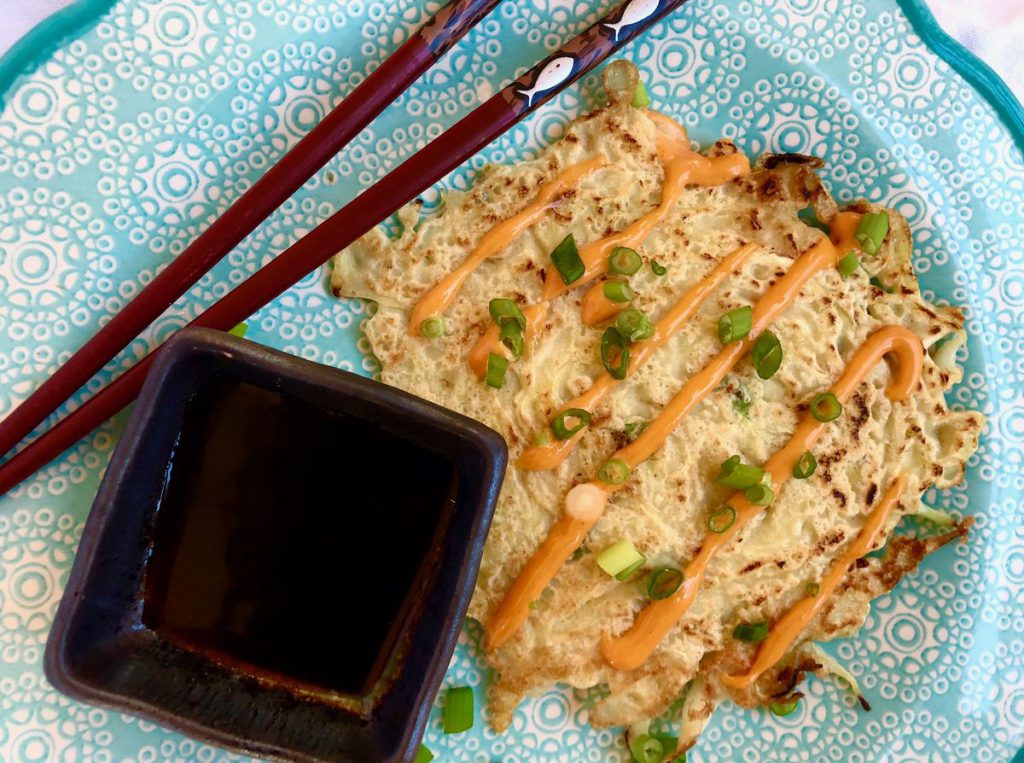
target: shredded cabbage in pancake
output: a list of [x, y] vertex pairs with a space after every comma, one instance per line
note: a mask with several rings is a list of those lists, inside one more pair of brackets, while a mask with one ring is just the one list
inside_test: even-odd
[[[629, 673], [612, 670], [600, 655], [600, 637], [625, 631], [645, 602], [643, 584], [618, 581], [599, 570], [592, 552], [564, 565], [515, 637], [488, 657], [497, 672], [490, 693], [493, 724], [503, 730], [523, 697], [562, 683], [581, 688], [608, 685], [590, 716], [596, 725], [633, 725], [661, 715], [694, 680], [683, 714], [687, 747], [724, 695], [748, 707], [768, 703], [818, 665], [809, 642], [849, 635], [862, 626], [871, 599], [896, 584], [933, 546], [892, 545], [886, 555], [852, 571], [825, 609], [778, 664], [747, 692], [728, 692], [716, 677], [748, 667], [756, 647], [731, 638], [737, 622], [775, 621], [820, 577], [858, 532], [874, 501], [899, 472], [909, 472], [913, 495], [959, 482], [984, 422], [980, 414], [948, 409], [943, 393], [961, 377], [954, 360], [964, 321], [960, 308], [934, 306], [923, 299], [911, 268], [911, 233], [899, 212], [888, 210], [892, 228], [880, 253], [847, 279], [834, 270], [817, 274], [773, 327], [785, 352], [780, 370], [768, 380], [760, 380], [749, 361], [742, 361], [613, 498], [585, 543], [594, 552], [626, 538], [654, 565], [684, 566], [706, 533], [706, 517], [730, 492], [715, 481], [720, 463], [733, 454], [760, 465], [790, 437], [804, 403], [839, 377], [850, 354], [874, 331], [892, 323], [910, 328], [928, 348], [952, 335], [933, 356], [926, 354], [923, 381], [908, 403], [892, 403], [884, 394], [889, 369], [879, 363], [816, 447], [818, 467], [811, 479], [789, 481], [775, 501], [709, 569], [707, 581], [695, 603], [642, 667]], [[758, 242], [760, 250], [704, 304], [686, 329], [614, 390], [598, 408], [586, 435], [566, 462], [551, 472], [524, 472], [513, 462], [559, 406], [585, 390], [603, 369], [598, 350], [602, 327], [581, 325], [579, 288], [552, 302], [542, 331], [509, 368], [503, 389], [488, 388], [466, 366], [465, 356], [490, 323], [488, 300], [504, 296], [528, 305], [539, 301], [552, 250], [570, 231], [583, 244], [623, 228], [658, 203], [662, 178], [651, 120], [645, 112], [620, 103], [579, 118], [537, 158], [510, 166], [487, 166], [467, 193], [449, 193], [443, 213], [420, 221], [417, 204], [403, 210], [404, 233], [395, 241], [376, 230], [336, 256], [331, 282], [336, 295], [372, 299], [379, 307], [363, 327], [386, 382], [478, 419], [503, 434], [510, 447], [510, 464], [487, 543], [469, 616], [484, 623], [563, 509], [564, 496], [573, 485], [592, 478], [603, 461], [628, 439], [627, 428], [652, 418], [690, 376], [720, 350], [716, 323], [723, 312], [756, 302], [767, 286], [823, 235], [796, 216], [811, 203], [826, 224], [837, 209], [816, 175], [820, 162], [792, 155], [761, 157], [750, 176], [716, 187], [691, 187], [639, 250], [646, 263], [629, 281], [638, 294], [633, 304], [654, 320], [730, 251], [747, 242]], [[527, 204], [540, 184], [600, 149], [611, 165], [586, 177], [546, 217], [471, 276], [444, 319], [444, 334], [436, 340], [407, 335], [409, 310], [420, 296], [467, 257], [483, 234]], [[920, 510], [905, 501], [884, 529], [883, 544], [902, 516]], [[717, 155], [738, 150], [726, 140], [708, 149]], [[668, 269], [660, 278], [647, 265], [653, 259]], [[869, 283], [873, 274], [892, 294]], [[880, 209], [858, 202], [859, 212]]]

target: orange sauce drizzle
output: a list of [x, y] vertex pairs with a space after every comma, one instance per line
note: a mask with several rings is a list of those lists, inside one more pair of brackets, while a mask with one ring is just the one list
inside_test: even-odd
[[[733, 540], [747, 523], [761, 512], [762, 508], [747, 501], [741, 492], [736, 492], [727, 502], [736, 512], [736, 520], [725, 532], [707, 534], [698, 553], [684, 568], [684, 583], [672, 596], [649, 604], [638, 616], [631, 628], [621, 635], [602, 639], [602, 651], [607, 662], [616, 669], [631, 670], [643, 664], [665, 636], [686, 612], [700, 590], [708, 564], [714, 555]], [[886, 393], [892, 401], [904, 400], [919, 383], [923, 366], [923, 347], [919, 338], [905, 327], [889, 326], [876, 331], [864, 342], [848, 363], [843, 375], [830, 390], [844, 404], [876, 363], [889, 353], [896, 355], [897, 367]], [[777, 496], [788, 479], [797, 461], [804, 452], [810, 450], [829, 424], [817, 421], [808, 411], [801, 421], [787, 444], [770, 458], [763, 468], [770, 474]]]
[[417, 336], [421, 322], [429, 317], [443, 313], [454, 301], [467, 278], [486, 260], [499, 254], [513, 241], [541, 219], [570, 189], [577, 185], [584, 176], [606, 165], [608, 161], [603, 154], [598, 155], [562, 170], [556, 177], [541, 186], [535, 198], [521, 211], [488, 231], [482, 238], [465, 262], [442, 279], [419, 299], [412, 311], [408, 329], [409, 336]]
[[743, 675], [724, 675], [721, 682], [734, 689], [741, 690], [749, 688], [769, 669], [783, 657], [786, 651], [817, 614], [855, 562], [869, 552], [883, 526], [897, 505], [907, 483], [907, 474], [901, 474], [896, 478], [868, 517], [862, 530], [844, 553], [829, 570], [820, 582], [818, 594], [803, 597], [774, 624], [766, 641], [762, 644], [750, 669]]
[[[499, 354], [511, 360], [511, 353], [500, 341], [500, 331], [498, 326], [492, 322], [488, 328], [470, 351], [467, 357], [467, 362], [474, 373], [481, 379], [485, 378], [489, 353]], [[525, 306], [522, 310], [527, 324], [524, 334], [524, 340], [527, 344], [538, 332], [547, 312], [547, 304]]]
[[[753, 309], [751, 330], [745, 339], [728, 344], [688, 381], [635, 441], [618, 452], [616, 456], [634, 468], [654, 454], [664, 441], [692, 409], [716, 388], [728, 373], [752, 348], [758, 336], [798, 297], [801, 290], [812, 277], [824, 269], [835, 266], [843, 254], [855, 245], [851, 236], [858, 225], [850, 219], [861, 217], [853, 213], [841, 213], [836, 217], [847, 219], [836, 225], [837, 245], [825, 238], [801, 255], [789, 270], [773, 286], [769, 287]], [[841, 238], [849, 233], [850, 239]]]
[[[796, 298], [807, 281], [822, 269], [834, 266], [845, 252], [856, 245], [852, 238], [861, 217], [854, 213], [839, 213], [832, 228], [836, 243], [824, 238], [800, 256], [787, 273], [768, 289], [754, 308], [752, 330], [746, 339], [728, 345], [687, 382], [634, 442], [616, 452], [613, 457], [623, 460], [631, 470], [651, 456], [691, 410], [717, 387], [728, 371], [749, 351], [757, 337]], [[539, 596], [574, 549], [545, 541], [529, 560], [489, 623], [488, 630], [505, 634], [500, 640], [489, 634], [487, 641], [488, 648], [497, 648], [523, 624], [529, 613], [529, 603]], [[626, 635], [602, 644], [606, 659], [615, 668], [632, 669], [624, 666], [639, 658], [634, 667], [640, 666], [665, 633], [651, 635], [645, 616], [652, 608], [648, 607]], [[683, 584], [673, 597], [655, 602], [659, 605], [684, 600], [683, 612], [699, 590], [699, 580], [694, 583], [698, 570], [702, 572], [715, 548], [714, 541], [708, 541], [686, 571]], [[579, 399], [583, 408], [594, 404], [595, 396], [606, 393], [611, 384], [599, 378]], [[669, 614], [658, 614], [651, 623], [667, 632], [678, 618], [668, 621]], [[743, 505], [755, 515], [758, 508], [746, 502], [740, 493], [738, 502], [732, 503], [738, 514], [737, 526]], [[623, 486], [594, 481], [590, 483], [610, 495]], [[804, 449], [794, 454], [785, 476], [772, 475], [776, 485], [780, 485]], [[598, 513], [589, 523], [588, 530], [600, 519]], [[566, 440], [556, 446], [559, 451], [570, 441]], [[789, 459], [788, 449], [780, 452]], [[921, 362], [919, 357], [917, 367], [919, 374]]]
[[597, 277], [607, 269], [607, 257], [615, 247], [639, 248], [655, 228], [676, 204], [687, 185], [720, 185], [750, 173], [749, 160], [741, 153], [712, 158], [706, 157], [691, 150], [688, 137], [684, 130], [669, 117], [655, 112], [647, 112], [656, 127], [656, 148], [664, 168], [664, 176], [661, 199], [657, 207], [636, 220], [623, 230], [579, 248], [579, 255], [586, 268], [585, 274], [568, 286], [564, 283], [555, 268], [549, 269], [546, 276], [544, 298], [550, 300]]
[[[571, 286], [583, 285], [607, 269], [607, 255], [617, 246], [638, 247], [673, 206], [687, 184], [720, 185], [750, 172], [749, 160], [741, 154], [710, 158], [691, 151], [686, 132], [668, 117], [654, 112], [647, 112], [657, 128], [656, 146], [665, 169], [662, 199], [658, 206], [622, 231], [583, 247], [578, 253], [586, 266], [586, 273]], [[447, 309], [454, 300], [466, 279], [482, 262], [498, 253], [531, 225], [537, 222], [565, 191], [587, 173], [608, 164], [604, 156], [599, 156], [569, 168], [542, 188], [537, 197], [527, 208], [487, 233], [464, 264], [437, 283], [413, 308], [408, 329], [409, 335], [417, 335], [422, 321]], [[629, 305], [613, 302], [605, 297], [600, 283], [586, 292], [582, 302], [584, 325], [594, 325], [615, 316]], [[548, 302], [568, 290], [557, 275], [557, 269], [550, 268], [546, 277], [544, 301]], [[481, 364], [479, 356], [471, 356], [470, 362], [479, 377]], [[486, 351], [482, 367], [486, 367]]]
[[[721, 283], [758, 248], [756, 244], [745, 244], [722, 259], [711, 272], [684, 294], [666, 314], [656, 323], [654, 336], [631, 347], [630, 372], [635, 372], [658, 350], [683, 329], [699, 307]], [[565, 440], [559, 440], [549, 431], [548, 444], [531, 446], [524, 451], [517, 462], [518, 467], [525, 470], [543, 470], [555, 468], [562, 463], [586, 432], [585, 428]], [[571, 408], [584, 409], [591, 413], [618, 382], [607, 372], [598, 377], [586, 392], [562, 406], [556, 413], [554, 417]], [[586, 296], [584, 302], [584, 319], [586, 323]], [[601, 289], [602, 285], [598, 284], [591, 289]]]
[[629, 302], [616, 302], [607, 298], [604, 293], [604, 280], [594, 284], [583, 296], [581, 306], [582, 320], [585, 326], [592, 326], [616, 316], [629, 306]]
[[566, 514], [549, 530], [546, 538], [517, 577], [501, 603], [488, 622], [484, 649], [491, 651], [503, 645], [521, 626], [529, 616], [530, 604], [538, 598], [565, 562], [583, 542], [587, 534], [596, 521], [581, 520]]

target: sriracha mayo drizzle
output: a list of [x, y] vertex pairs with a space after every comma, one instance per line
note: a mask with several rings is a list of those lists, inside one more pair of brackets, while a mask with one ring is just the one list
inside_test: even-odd
[[586, 291], [582, 299], [581, 308], [582, 323], [587, 326], [593, 326], [616, 316], [629, 306], [629, 302], [616, 302], [609, 299], [604, 293], [604, 286], [606, 282], [601, 281], [596, 283]]
[[673, 208], [687, 185], [720, 185], [750, 173], [749, 160], [741, 153], [711, 158], [692, 151], [685, 131], [670, 118], [655, 112], [646, 112], [655, 125], [657, 151], [664, 168], [664, 176], [661, 199], [657, 207], [638, 219], [621, 231], [582, 247], [578, 253], [586, 268], [585, 274], [569, 285], [565, 284], [554, 267], [547, 270], [544, 298], [550, 300], [597, 277], [607, 269], [607, 257], [615, 247], [639, 248], [655, 228]]
[[[760, 334], [795, 301], [809, 280], [857, 247], [854, 237], [861, 215], [845, 211], [834, 218], [830, 234], [802, 254], [754, 305], [752, 326], [747, 338], [728, 344], [691, 378], [636, 440], [613, 455], [633, 469], [656, 452], [687, 415], [717, 387], [727, 373], [749, 352]], [[623, 230], [582, 247], [578, 252], [586, 272], [569, 286], [563, 283], [555, 267], [547, 270], [542, 304], [525, 307], [528, 337], [536, 334], [550, 300], [599, 277], [607, 270], [607, 256], [617, 247], [638, 248], [672, 209], [688, 184], [719, 185], [749, 173], [749, 161], [741, 154], [709, 158], [691, 151], [685, 131], [665, 115], [650, 113], [655, 124], [657, 150], [665, 171], [661, 199], [656, 207]], [[609, 496], [622, 486], [595, 480], [575, 486], [566, 496], [564, 512], [520, 572], [487, 623], [486, 650], [500, 648], [528, 619], [530, 608], [601, 517]], [[729, 502], [736, 512], [735, 523], [723, 533], [707, 535], [697, 555], [684, 569], [684, 582], [671, 597], [648, 604], [625, 634], [602, 639], [602, 651], [610, 666], [627, 671], [640, 666], [691, 605], [700, 589], [709, 561], [762, 509], [736, 493]], [[421, 321], [450, 307], [468, 276], [485, 260], [496, 255], [544, 215], [566, 191], [588, 173], [608, 164], [601, 155], [566, 169], [542, 187], [534, 201], [516, 215], [487, 232], [465, 262], [426, 293], [413, 309], [408, 333], [417, 335]], [[923, 353], [919, 338], [902, 327], [888, 327], [873, 334], [856, 353], [832, 392], [844, 402], [886, 352], [898, 355], [898, 370], [887, 393], [892, 400], [903, 400], [920, 381]], [[633, 347], [632, 369], [636, 369], [683, 327], [709, 293], [757, 247], [749, 243], [727, 256], [657, 323], [653, 337]], [[747, 676], [726, 677], [737, 685], [753, 681], [779, 658], [771, 656], [792, 641], [823, 601], [834, 589], [847, 567], [832, 577], [839, 564], [825, 578], [822, 594], [789, 620], [779, 622], [778, 635]], [[787, 445], [764, 465], [778, 491], [788, 479], [797, 460], [819, 438], [825, 427], [808, 413]], [[548, 444], [527, 448], [517, 466], [527, 470], [551, 469], [563, 461], [583, 435], [584, 429], [562, 442], [549, 437]], [[625, 305], [609, 301], [598, 282], [583, 297], [583, 323], [590, 326], [616, 316]], [[510, 356], [499, 340], [498, 326], [490, 326], [468, 355], [469, 366], [483, 378], [489, 353]], [[592, 412], [617, 382], [607, 373], [597, 378], [587, 391], [560, 409], [579, 408]], [[863, 535], [869, 546], [891, 509], [885, 500], [881, 504]], [[902, 491], [904, 476], [890, 490]]]
[[[638, 247], [673, 207], [687, 185], [720, 185], [750, 172], [749, 160], [741, 154], [710, 158], [691, 151], [685, 131], [669, 118], [654, 112], [647, 112], [658, 130], [656, 141], [658, 153], [664, 167], [664, 181], [661, 200], [658, 206], [623, 230], [585, 246], [578, 252], [586, 267], [586, 273], [572, 284], [573, 288], [591, 281], [607, 269], [607, 256], [616, 246]], [[409, 335], [416, 335], [421, 321], [446, 309], [455, 298], [466, 277], [489, 255], [484, 253], [485, 247], [498, 251], [540, 218], [553, 202], [542, 204], [543, 198], [551, 197], [543, 188], [536, 201], [520, 214], [500, 225], [487, 234], [464, 265], [443, 279], [417, 303], [410, 320]], [[603, 293], [603, 285], [599, 283], [586, 292], [582, 301], [582, 316], [584, 324], [590, 326], [615, 316], [629, 305], [610, 301]], [[544, 304], [569, 290], [562, 282], [556, 268], [550, 267], [545, 282]], [[479, 356], [471, 356], [470, 363], [478, 377]], [[563, 174], [567, 175], [586, 163], [569, 168]], [[600, 156], [602, 167], [608, 162]], [[486, 352], [483, 356], [485, 368]]]
[[769, 288], [753, 308], [752, 327], [745, 339], [728, 344], [688, 381], [635, 441], [615, 454], [633, 469], [654, 454], [690, 411], [718, 386], [730, 370], [751, 350], [759, 335], [796, 300], [804, 286], [817, 273], [836, 264], [846, 251], [855, 246], [852, 236], [861, 216], [850, 213], [840, 213], [833, 229], [837, 239], [836, 245], [825, 238], [801, 255], [786, 273]]
[[552, 527], [544, 541], [515, 580], [497, 609], [488, 621], [486, 628], [485, 649], [490, 652], [505, 643], [528, 618], [530, 604], [537, 599], [557, 573], [564, 562], [582, 543], [586, 535], [603, 513], [607, 494], [600, 483], [585, 483], [575, 486], [566, 497], [566, 511], [562, 518]]
[[[758, 247], [754, 244], [746, 244], [724, 257], [709, 274], [695, 285], [656, 323], [654, 336], [631, 347], [630, 372], [634, 372], [681, 330], [700, 306], [721, 283], [729, 275], [747, 259]], [[518, 467], [525, 470], [543, 470], [555, 468], [566, 458], [585, 433], [584, 428], [566, 440], [559, 440], [551, 434], [547, 445], [538, 445], [527, 448], [516, 463]], [[581, 395], [562, 406], [555, 416], [571, 408], [584, 409], [591, 413], [618, 382], [610, 374], [604, 373]], [[600, 283], [593, 288], [600, 289]]]
[[593, 523], [575, 518], [566, 514], [551, 528], [546, 538], [516, 579], [497, 610], [488, 622], [485, 644], [487, 652], [500, 647], [528, 619], [530, 603], [537, 599], [565, 562], [583, 542]]
[[[825, 237], [799, 257], [787, 273], [768, 289], [754, 308], [752, 329], [746, 339], [728, 345], [689, 380], [639, 438], [615, 455], [633, 468], [654, 453], [688, 413], [716, 387], [726, 375], [752, 347], [758, 337], [798, 296], [804, 285], [821, 270], [832, 267], [851, 249], [857, 246], [853, 237], [861, 216], [855, 213], [842, 212], [837, 215], [832, 227], [835, 244]], [[528, 470], [542, 470], [556, 467], [565, 459], [583, 435], [583, 431], [564, 441], [553, 440], [547, 445], [528, 448], [516, 463], [519, 467]], [[605, 373], [582, 395], [561, 409], [574, 407], [592, 410], [614, 385], [614, 380]], [[716, 269], [708, 279], [713, 279], [717, 272], [719, 281], [751, 251], [742, 247], [721, 262], [720, 267], [729, 263], [731, 267], [722, 270]], [[673, 317], [676, 325], [689, 318], [699, 305], [688, 300], [688, 293], [670, 315], [678, 309], [681, 315]], [[657, 336], [639, 345], [631, 366], [638, 367], [656, 347], [647, 350], [644, 346], [657, 341]], [[694, 291], [715, 286], [706, 280], [695, 287]], [[708, 293], [701, 293], [700, 299], [706, 298]]]
[[[686, 612], [700, 590], [708, 564], [716, 553], [735, 539], [746, 524], [761, 512], [763, 508], [748, 501], [741, 492], [737, 492], [726, 503], [736, 511], [735, 521], [725, 532], [706, 535], [697, 554], [684, 568], [684, 582], [674, 594], [667, 598], [651, 603], [639, 614], [631, 628], [618, 637], [606, 637], [602, 642], [602, 651], [607, 662], [616, 669], [632, 670], [643, 664], [664, 637]], [[877, 331], [867, 338], [848, 363], [843, 375], [830, 390], [844, 404], [875, 365], [888, 353], [893, 353], [897, 360], [896, 370], [886, 393], [892, 401], [904, 400], [919, 383], [923, 366], [923, 347], [919, 338], [912, 332], [900, 326], [888, 326]], [[804, 416], [788, 443], [768, 460], [764, 468], [770, 475], [777, 494], [792, 475], [793, 468], [802, 454], [811, 449], [829, 423], [817, 421], [809, 411]]]
[[499, 254], [514, 240], [542, 218], [566, 193], [580, 182], [584, 176], [607, 165], [607, 159], [601, 154], [562, 170], [555, 178], [542, 185], [533, 201], [518, 213], [488, 231], [480, 240], [476, 247], [464, 263], [447, 275], [419, 299], [412, 311], [408, 330], [409, 336], [418, 336], [420, 323], [429, 317], [443, 313], [453, 303], [466, 279], [486, 260]]
[[894, 481], [868, 517], [862, 530], [848, 548], [829, 570], [820, 582], [818, 594], [803, 597], [774, 624], [767, 639], [761, 646], [749, 671], [741, 676], [728, 675], [722, 676], [722, 683], [734, 689], [741, 690], [750, 688], [762, 675], [782, 658], [787, 650], [818, 613], [856, 561], [870, 551], [881, 530], [897, 505], [907, 483], [907, 474], [901, 474]]
[[[720, 185], [750, 173], [749, 160], [740, 153], [710, 158], [691, 151], [686, 132], [668, 117], [654, 112], [646, 112], [657, 129], [656, 147], [665, 170], [662, 197], [657, 207], [621, 231], [582, 247], [578, 252], [586, 267], [586, 273], [570, 286], [565, 286], [554, 267], [549, 268], [546, 276], [544, 298], [547, 302], [568, 290], [591, 281], [606, 270], [606, 257], [616, 246], [639, 247], [672, 208], [687, 185]], [[466, 279], [486, 260], [497, 255], [531, 226], [539, 222], [564, 194], [587, 174], [608, 164], [606, 157], [599, 155], [566, 169], [541, 187], [535, 199], [520, 212], [488, 231], [464, 263], [443, 278], [418, 301], [412, 310], [408, 330], [410, 336], [418, 335], [421, 321], [442, 313], [453, 303]]]
[[[714, 390], [731, 368], [750, 350], [758, 335], [796, 299], [804, 285], [821, 270], [834, 266], [845, 253], [856, 246], [853, 236], [860, 219], [856, 213], [839, 213], [832, 227], [835, 243], [825, 238], [801, 255], [786, 274], [768, 289], [754, 308], [752, 330], [746, 339], [728, 345], [687, 382], [636, 440], [612, 455], [634, 469], [657, 451], [690, 411]], [[529, 603], [537, 598], [575, 549], [566, 543], [555, 544], [545, 541], [531, 557], [488, 624], [488, 649], [500, 647], [525, 621], [529, 613]], [[679, 618], [671, 619], [671, 612], [662, 607], [658, 616], [650, 620], [655, 630], [642, 626], [640, 637], [631, 635], [641, 623], [639, 618], [630, 631], [619, 639], [603, 642], [602, 648], [609, 663], [618, 669], [631, 669], [640, 665]], [[885, 345], [884, 352], [899, 349], [905, 383], [916, 370], [915, 385], [921, 371], [920, 342], [910, 331], [893, 327], [892, 331], [905, 333], [902, 343], [866, 343], [869, 352]], [[713, 540], [705, 543], [700, 555], [686, 568], [683, 586], [672, 597], [659, 601], [656, 605], [684, 601], [680, 617], [699, 590], [699, 581], [694, 583], [693, 575], [701, 577], [708, 561], [717, 548]], [[808, 446], [791, 455], [788, 446], [775, 459], [790, 461], [785, 474], [775, 473], [783, 467], [767, 465], [776, 485], [781, 485], [792, 471], [792, 465]], [[544, 458], [563, 458], [573, 444], [563, 451], [568, 440], [557, 444], [552, 452], [537, 448], [522, 468], [544, 463]], [[606, 394], [610, 382], [599, 380], [574, 403], [583, 402], [577, 407], [593, 406], [596, 396]], [[734, 530], [760, 509], [744, 501], [741, 494], [734, 505], [738, 515]], [[587, 484], [609, 495], [622, 486], [593, 481]], [[606, 503], [606, 497], [579, 539], [578, 544], [600, 517]], [[918, 355], [915, 365], [913, 352], [906, 349], [907, 335], [916, 343]], [[714, 537], [720, 542], [735, 533], [728, 532]], [[865, 374], [871, 363], [865, 368], [858, 367], [856, 355], [852, 363]], [[841, 400], [842, 380], [835, 391]], [[641, 620], [653, 608], [649, 607], [640, 615]], [[742, 507], [747, 506], [748, 515], [743, 515]], [[814, 431], [815, 440], [821, 431]]]

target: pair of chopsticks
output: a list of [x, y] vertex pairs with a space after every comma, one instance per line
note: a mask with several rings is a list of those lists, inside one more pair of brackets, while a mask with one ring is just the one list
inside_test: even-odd
[[[7, 453], [88, 380], [334, 156], [408, 86], [497, 5], [498, 0], [454, 0], [411, 37], [92, 338], [0, 424], [0, 453]], [[440, 179], [686, 0], [628, 0], [492, 97], [222, 298], [189, 324], [228, 331]], [[6, 493], [134, 400], [157, 349], [0, 466], [0, 495]]]

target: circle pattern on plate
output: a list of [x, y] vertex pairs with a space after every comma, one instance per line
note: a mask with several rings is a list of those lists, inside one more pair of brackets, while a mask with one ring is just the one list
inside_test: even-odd
[[[784, 719], [723, 705], [690, 755], [690, 761], [1008, 761], [1024, 731], [1024, 536], [1020, 520], [1024, 479], [1024, 158], [987, 103], [925, 46], [890, 0], [847, 3], [836, 0], [694, 0], [622, 52], [637, 62], [657, 108], [673, 113], [701, 143], [726, 135], [750, 155], [767, 149], [820, 154], [829, 164], [824, 175], [840, 201], [861, 196], [897, 207], [914, 226], [916, 267], [927, 295], [967, 306], [969, 340], [960, 357], [966, 371], [950, 402], [986, 413], [990, 422], [963, 486], [926, 497], [933, 505], [978, 518], [968, 543], [941, 551], [876, 605], [860, 635], [827, 647], [856, 675], [875, 710], [864, 714], [838, 682], [810, 680], [798, 711]], [[122, 0], [91, 30], [66, 44], [12, 87], [0, 116], [0, 417], [9, 411], [91, 334], [99, 320], [116, 311], [437, 8], [437, 2], [365, 0]], [[57, 695], [42, 677], [41, 652], [91, 500], [124, 417], [109, 423], [0, 501], [0, 759], [7, 761], [221, 761], [242, 759], [126, 715], [90, 708]], [[374, 181], [596, 16], [593, 3], [531, 0], [503, 4], [350, 145], [72, 400], [76, 404]], [[621, 732], [586, 725], [597, 691], [557, 689], [523, 704], [508, 734], [496, 735], [481, 719], [470, 733], [446, 737], [438, 712], [430, 720], [426, 742], [443, 761], [627, 761]], [[333, 299], [317, 271], [249, 319], [249, 337], [306, 358], [370, 375], [378, 368], [359, 329], [373, 305]], [[560, 135], [565, 121], [593, 104], [599, 78], [591, 74], [446, 179], [447, 188], [463, 189], [483, 164], [526, 158]], [[456, 651], [444, 684], [472, 686], [483, 707], [487, 672], [477, 648], [480, 627], [470, 624]], [[438, 204], [437, 190], [424, 194], [428, 210]]]

